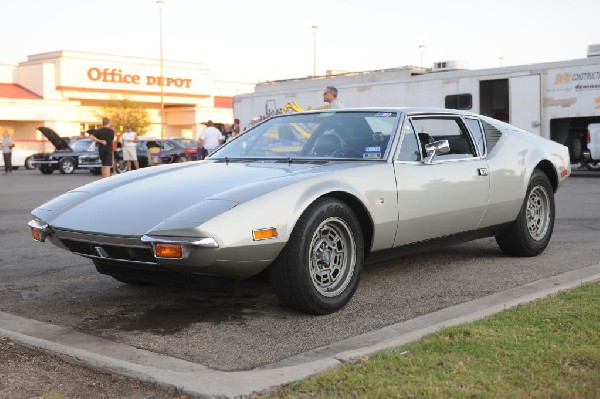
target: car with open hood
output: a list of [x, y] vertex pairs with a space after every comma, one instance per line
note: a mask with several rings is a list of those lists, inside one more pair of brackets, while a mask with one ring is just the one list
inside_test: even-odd
[[509, 256], [535, 256], [541, 254], [550, 242], [555, 220], [554, 195], [571, 172], [568, 147], [488, 117], [464, 111], [429, 108], [357, 108], [353, 109], [308, 111], [271, 117], [222, 146], [202, 162], [186, 162], [147, 168], [97, 181], [72, 190], [35, 208], [29, 223], [35, 241], [48, 242], [92, 260], [97, 270], [128, 284], [166, 284], [194, 277], [243, 279], [266, 271], [282, 304], [301, 311], [316, 314], [335, 312], [349, 302], [358, 287], [364, 264], [483, 237], [494, 237], [500, 249]]
[[[84, 136], [73, 137], [67, 138], [59, 136], [53, 129], [46, 127], [39, 127], [38, 130], [55, 146], [55, 151], [50, 153], [37, 153], [32, 156], [31, 164], [39, 169], [42, 174], [50, 174], [57, 170], [62, 174], [71, 174], [77, 169], [86, 169], [95, 174], [99, 174], [101, 166], [98, 150], [98, 144], [94, 141]], [[117, 172], [121, 173], [126, 171], [126, 165], [117, 159]]]

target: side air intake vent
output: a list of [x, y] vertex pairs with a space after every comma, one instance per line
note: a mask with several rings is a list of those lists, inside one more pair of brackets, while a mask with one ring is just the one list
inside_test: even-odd
[[486, 144], [488, 152], [491, 152], [494, 147], [501, 137], [502, 135], [501, 131], [492, 125], [484, 121], [481, 121], [484, 129], [486, 140]]

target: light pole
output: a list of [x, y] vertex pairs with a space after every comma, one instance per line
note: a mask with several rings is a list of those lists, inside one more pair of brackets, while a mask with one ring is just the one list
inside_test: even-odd
[[423, 57], [425, 46], [426, 45], [420, 44], [422, 45], [419, 45], [421, 59], [420, 62], [421, 69], [423, 66]]
[[313, 35], [313, 77], [316, 76], [316, 70], [317, 44], [317, 37], [318, 25], [312, 25]]
[[165, 136], [164, 132], [165, 128], [164, 101], [163, 75], [163, 46], [162, 23], [162, 12], [165, 5], [165, 0], [156, 0], [156, 3], [159, 9], [160, 33], [160, 76], [159, 80], [160, 90], [160, 108], [161, 116], [160, 114], [161, 132], [161, 139]]

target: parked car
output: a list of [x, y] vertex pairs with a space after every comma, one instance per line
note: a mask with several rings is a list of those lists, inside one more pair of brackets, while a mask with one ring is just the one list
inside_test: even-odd
[[189, 139], [191, 138], [175, 137], [169, 138], [169, 140], [171, 140], [185, 147], [186, 157], [187, 155], [188, 160], [195, 160], [197, 159], [196, 155], [197, 151], [197, 140]]
[[[11, 161], [13, 169], [18, 169], [21, 167], [28, 169], [35, 169], [35, 167], [32, 163], [33, 153], [34, 155], [35, 151], [13, 148], [12, 153]], [[3, 157], [0, 157], [0, 168], [3, 169], [4, 167], [4, 161]]]
[[93, 260], [98, 271], [130, 284], [165, 283], [201, 275], [241, 280], [267, 270], [275, 293], [284, 305], [313, 314], [331, 313], [346, 305], [356, 291], [364, 263], [483, 237], [493, 236], [503, 252], [512, 256], [535, 256], [543, 252], [551, 239], [555, 218], [555, 193], [571, 172], [568, 147], [493, 119], [463, 111], [423, 108], [358, 108], [354, 109], [314, 111], [274, 116], [222, 146], [203, 162], [182, 163], [144, 169], [92, 183], [51, 200], [32, 211], [33, 220], [29, 222], [35, 241], [50, 241], [60, 247]]
[[[57, 170], [63, 174], [71, 174], [77, 169], [88, 169], [91, 173], [98, 174], [100, 173], [101, 164], [98, 151], [98, 144], [92, 140], [83, 136], [67, 138], [61, 137], [53, 130], [47, 127], [39, 127], [38, 129], [55, 146], [55, 151], [51, 153], [38, 153], [34, 154], [31, 164], [36, 167], [44, 174], [50, 174]], [[117, 171], [121, 173], [127, 170], [122, 163], [118, 163], [118, 167]]]
[[[150, 165], [176, 163], [189, 161], [190, 159], [187, 154], [184, 146], [171, 139], [150, 138], [144, 137], [139, 137], [139, 141], [136, 145], [137, 156], [141, 169]], [[121, 149], [117, 152], [121, 154]]]

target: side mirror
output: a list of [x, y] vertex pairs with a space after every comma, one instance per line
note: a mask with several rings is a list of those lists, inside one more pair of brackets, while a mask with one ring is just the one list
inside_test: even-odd
[[441, 141], [436, 141], [432, 143], [425, 145], [425, 149], [427, 158], [422, 162], [425, 164], [431, 164], [434, 157], [438, 155], [446, 154], [450, 152], [450, 146], [448, 140], [439, 140]]

